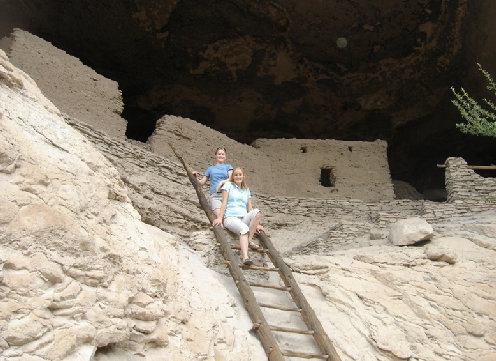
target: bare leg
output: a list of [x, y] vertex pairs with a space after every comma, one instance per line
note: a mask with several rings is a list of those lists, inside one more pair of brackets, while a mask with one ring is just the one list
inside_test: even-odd
[[241, 235], [240, 236], [240, 244], [242, 259], [244, 262], [248, 257], [248, 234], [243, 234]]
[[259, 224], [261, 217], [261, 212], [258, 212], [256, 216], [252, 219], [249, 225], [249, 231], [248, 240], [250, 243], [256, 231], [257, 227]]

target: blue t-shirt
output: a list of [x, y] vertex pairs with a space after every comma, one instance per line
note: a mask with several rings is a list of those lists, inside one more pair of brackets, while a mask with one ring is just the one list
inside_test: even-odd
[[216, 193], [216, 188], [219, 182], [229, 178], [228, 172], [234, 168], [229, 164], [221, 164], [219, 165], [214, 165], [207, 168], [205, 175], [209, 178], [210, 184], [210, 194]]
[[249, 188], [241, 189], [235, 184], [230, 182], [226, 182], [221, 189], [228, 191], [228, 197], [226, 207], [224, 214], [224, 218], [227, 217], [241, 217], [247, 215], [247, 207], [248, 199], [251, 198], [251, 194]]

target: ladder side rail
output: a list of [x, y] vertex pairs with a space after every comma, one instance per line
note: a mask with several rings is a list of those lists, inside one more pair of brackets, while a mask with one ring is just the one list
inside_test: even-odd
[[228, 269], [233, 279], [244, 302], [246, 308], [251, 318], [258, 335], [266, 353], [270, 361], [284, 361], [285, 358], [257, 302], [253, 291], [244, 276], [239, 265], [239, 261], [232, 251], [228, 240], [221, 226], [216, 226], [212, 228], [220, 245], [221, 251], [225, 259], [228, 259]]
[[[213, 227], [213, 231], [219, 243], [224, 258], [228, 260], [228, 265], [229, 271], [243, 299], [246, 308], [253, 322], [255, 331], [256, 330], [263, 347], [268, 357], [269, 361], [285, 361], [285, 358], [257, 302], [253, 292], [245, 278], [242, 272], [238, 261], [231, 249], [230, 243], [227, 239], [221, 225]], [[169, 145], [178, 159], [180, 160], [187, 173], [189, 179], [195, 189], [201, 205], [211, 223], [214, 217], [207, 200], [201, 189], [201, 186], [189, 167], [182, 158], [178, 154], [169, 142]]]
[[293, 276], [290, 268], [284, 261], [278, 250], [274, 246], [268, 237], [264, 233], [260, 233], [259, 236], [265, 247], [269, 250], [269, 254], [275, 267], [279, 269], [281, 275], [287, 286], [291, 288], [290, 293], [295, 303], [302, 311], [303, 318], [308, 327], [315, 332], [313, 335], [319, 347], [329, 355], [328, 361], [342, 361], [338, 354], [323, 327], [302, 292]]

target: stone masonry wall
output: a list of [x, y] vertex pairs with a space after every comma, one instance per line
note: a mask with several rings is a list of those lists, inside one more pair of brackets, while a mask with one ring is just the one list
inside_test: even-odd
[[117, 82], [106, 78], [99, 74], [76, 58], [57, 48], [50, 43], [26, 31], [15, 29], [9, 38], [0, 39], [0, 46], [7, 54], [11, 63], [28, 74], [35, 81], [42, 92], [59, 110], [85, 122], [102, 131], [116, 137], [125, 137], [127, 122], [120, 115], [123, 109], [122, 95]]
[[466, 161], [461, 158], [451, 157], [446, 160], [445, 177], [445, 182], [447, 194], [447, 201], [451, 203], [471, 203], [473, 204], [482, 202], [495, 203], [496, 207], [496, 178], [486, 178], [476, 174], [473, 170], [468, 168]]
[[252, 145], [266, 154], [274, 166], [272, 167], [277, 185], [270, 193], [275, 195], [316, 198], [347, 199], [359, 199], [367, 201], [393, 200], [395, 197], [387, 157], [387, 143], [381, 139], [372, 142], [358, 141], [346, 141], [327, 139], [257, 139]]
[[[495, 203], [487, 202], [479, 195], [462, 202], [435, 202], [423, 200], [397, 200], [365, 201], [357, 199], [340, 199], [278, 196], [270, 193], [254, 192], [254, 205], [262, 211], [264, 224], [270, 237], [282, 253], [327, 254], [340, 250], [370, 246], [388, 244], [387, 237], [391, 224], [401, 219], [415, 216], [423, 218], [431, 224], [436, 232], [449, 233], [445, 228], [446, 221], [469, 215], [474, 215], [495, 209]], [[70, 124], [79, 130], [100, 149], [119, 171], [122, 179], [129, 189], [129, 196], [145, 222], [180, 236], [196, 248], [195, 242], [191, 235], [197, 232], [210, 232], [208, 220], [199, 207], [197, 197], [184, 171], [176, 159], [162, 157], [127, 141], [111, 137], [94, 129], [90, 126], [74, 119], [67, 119]], [[465, 173], [450, 160], [450, 173], [460, 171], [463, 176], [448, 176], [450, 182], [456, 185], [457, 194], [465, 194], [464, 183], [476, 188], [476, 182], [471, 178], [478, 179], [477, 175]], [[487, 183], [488, 195], [496, 193], [496, 184]], [[450, 187], [449, 194], [456, 193]]]

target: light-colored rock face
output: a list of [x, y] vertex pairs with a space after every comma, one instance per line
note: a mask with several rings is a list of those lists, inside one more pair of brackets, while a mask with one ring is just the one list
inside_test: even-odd
[[[225, 277], [225, 268], [186, 176], [170, 154], [165, 159], [121, 139], [112, 138], [81, 124], [72, 123], [81, 133], [65, 124], [55, 106], [44, 98], [32, 80], [15, 68], [0, 50], [0, 228], [0, 360], [52, 360], [77, 361], [158, 360], [258, 361], [267, 359], [257, 338], [249, 332], [251, 324], [230, 278]], [[264, 226], [277, 248], [286, 255], [297, 279], [343, 361], [368, 360], [490, 361], [496, 353], [496, 233], [496, 210], [492, 203], [444, 203], [401, 201], [367, 202], [356, 200], [285, 197], [259, 193], [253, 173], [254, 203], [262, 209]], [[433, 228], [432, 240], [424, 245], [393, 247], [388, 240], [390, 226], [398, 220], [415, 216], [424, 217]], [[249, 151], [251, 146], [221, 143], [230, 139], [219, 136], [219, 145], [195, 143], [177, 149], [200, 171], [209, 163], [192, 155], [209, 156], [210, 148], [221, 146]], [[310, 347], [309, 342], [277, 335], [284, 348]], [[278, 292], [257, 292], [256, 296], [270, 303], [288, 302]], [[182, 133], [179, 119], [175, 119], [177, 138], [202, 139], [202, 133]], [[294, 328], [291, 316], [274, 315], [276, 324]], [[256, 161], [261, 151], [246, 152], [246, 161]], [[272, 275], [263, 281], [277, 282]], [[257, 255], [256, 262], [269, 262]]]
[[100, 130], [117, 137], [124, 137], [127, 123], [120, 115], [123, 109], [122, 95], [116, 82], [104, 77], [85, 65], [78, 59], [55, 47], [47, 41], [20, 29], [15, 29], [9, 38], [0, 41], [0, 47], [7, 53], [12, 64], [26, 72], [34, 79], [41, 90], [57, 107], [61, 111], [89, 124]]
[[400, 220], [392, 225], [390, 231], [389, 237], [393, 245], [399, 246], [410, 245], [416, 244], [418, 242], [428, 240], [432, 237], [433, 233], [433, 229], [431, 225], [426, 221], [418, 217], [411, 217], [411, 218]]
[[[494, 252], [468, 238], [452, 237], [441, 237], [432, 241], [432, 246], [450, 253], [458, 260], [453, 264], [442, 260], [432, 261], [426, 258], [428, 252], [422, 248], [371, 247], [335, 253], [331, 256], [300, 256], [291, 258], [292, 266], [299, 271], [296, 278], [303, 285], [312, 305], [318, 312], [321, 321], [340, 347], [344, 360], [494, 360], [496, 348], [495, 337], [496, 333], [496, 290], [494, 284], [496, 277]], [[485, 220], [491, 222], [496, 221], [496, 212]], [[474, 222], [473, 218], [458, 221], [469, 223]], [[470, 233], [468, 237], [477, 237], [477, 233]]]
[[131, 204], [118, 172], [92, 144], [63, 121], [58, 110], [40, 93], [34, 82], [10, 63], [4, 52], [0, 52], [0, 200], [0, 360], [103, 360], [142, 359], [146, 353], [146, 360], [178, 360], [215, 359], [232, 360], [249, 360], [248, 351], [260, 359], [264, 354], [255, 337], [248, 333], [249, 322], [230, 290], [223, 285], [223, 277], [205, 268], [195, 254], [183, 246], [176, 237], [140, 221], [140, 216]]

